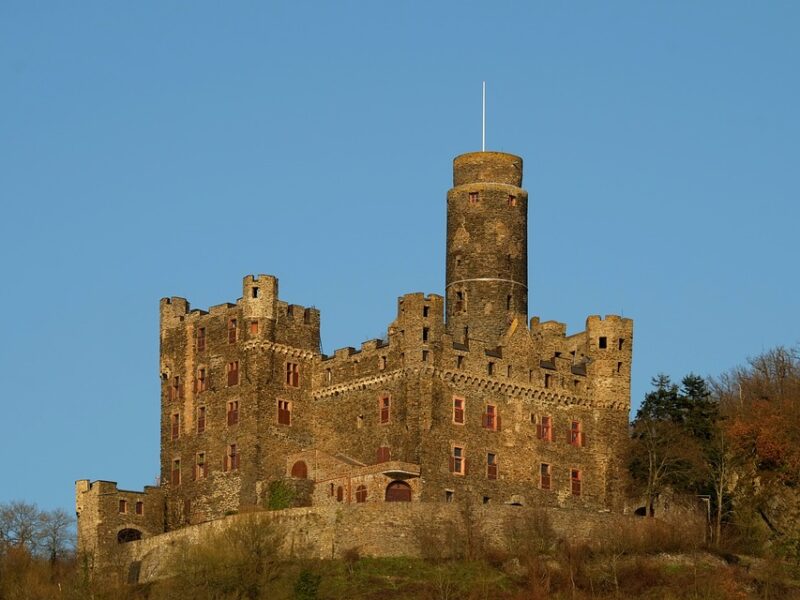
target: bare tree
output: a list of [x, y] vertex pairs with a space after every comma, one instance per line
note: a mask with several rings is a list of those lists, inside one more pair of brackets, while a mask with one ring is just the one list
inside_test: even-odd
[[40, 513], [37, 533], [39, 550], [48, 556], [51, 562], [55, 562], [59, 558], [74, 545], [74, 536], [72, 528], [74, 520], [67, 512], [60, 508], [52, 511], [47, 511]]
[[0, 505], [0, 540], [4, 545], [20, 548], [24, 547], [31, 552], [36, 551], [38, 543], [38, 531], [40, 520], [40, 512], [36, 505], [22, 501], [14, 501]]

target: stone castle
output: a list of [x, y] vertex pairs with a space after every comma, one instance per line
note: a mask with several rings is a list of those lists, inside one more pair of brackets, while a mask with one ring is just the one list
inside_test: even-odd
[[503, 504], [621, 511], [623, 502], [624, 467], [619, 458], [627, 439], [633, 321], [617, 316], [588, 316], [584, 332], [567, 335], [565, 324], [528, 317], [527, 193], [522, 186], [522, 158], [505, 153], [475, 152], [454, 158], [454, 185], [447, 195], [447, 243], [445, 295], [413, 293], [398, 298], [397, 315], [384, 338], [325, 355], [320, 352], [320, 311], [279, 300], [277, 278], [266, 275], [244, 277], [241, 299], [199, 310], [179, 296], [160, 300], [161, 482], [142, 491], [120, 490], [113, 481], [76, 481], [79, 550], [101, 557], [120, 543], [147, 538], [256, 507], [374, 505], [387, 502]]

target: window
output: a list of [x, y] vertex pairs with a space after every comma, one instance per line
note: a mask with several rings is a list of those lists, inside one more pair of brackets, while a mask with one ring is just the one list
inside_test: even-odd
[[464, 448], [461, 446], [453, 446], [449, 460], [450, 472], [455, 474], [464, 475], [466, 472], [466, 461], [464, 453]]
[[550, 416], [542, 416], [541, 421], [537, 426], [537, 438], [543, 440], [548, 441], [552, 441], [552, 420]]
[[390, 448], [385, 446], [377, 448], [377, 463], [381, 463], [388, 462], [391, 460]]
[[251, 320], [249, 326], [249, 331], [251, 335], [257, 335], [259, 332], [259, 322], [256, 320]]
[[508, 206], [511, 207], [515, 207], [517, 204], [517, 199], [515, 195], [508, 194]]
[[618, 341], [618, 350], [623, 350], [624, 346], [624, 338], [619, 338]]
[[234, 386], [238, 385], [239, 381], [239, 361], [235, 361], [227, 363], [227, 386]]
[[344, 498], [344, 490], [342, 486], [338, 486], [336, 492], [336, 498], [338, 502], [343, 502]]
[[469, 200], [470, 204], [477, 204], [479, 199], [479, 192], [469, 192]]
[[177, 400], [183, 397], [184, 388], [183, 383], [180, 376], [175, 376], [169, 391], [170, 400]]
[[205, 431], [206, 419], [206, 406], [200, 406], [197, 410], [197, 433], [202, 433]]
[[422, 353], [422, 360], [423, 362], [427, 362], [428, 360], [429, 351], [427, 350], [423, 350]]
[[181, 484], [181, 459], [174, 459], [172, 465], [171, 480], [171, 484], [176, 486]]
[[237, 339], [237, 319], [230, 319], [228, 323], [228, 343], [232, 344], [236, 343]]
[[512, 367], [513, 366], [509, 365], [507, 367], [507, 377], [510, 378], [512, 377]]
[[329, 385], [332, 383], [332, 371], [330, 368], [326, 369], [326, 384]]
[[195, 473], [195, 479], [202, 479], [206, 477], [208, 473], [205, 452], [201, 452], [196, 454]]
[[423, 327], [422, 334], [422, 342], [427, 343], [429, 339], [429, 328], [427, 327]]
[[334, 496], [335, 492], [335, 487], [334, 483], [330, 483], [329, 486], [329, 496], [332, 497]]
[[448, 503], [452, 503], [453, 501], [454, 496], [454, 492], [451, 490], [446, 490], [445, 493], [445, 502]]
[[456, 298], [454, 310], [455, 313], [460, 313], [465, 311], [465, 300], [466, 296], [465, 292], [461, 291], [456, 291]]
[[135, 504], [135, 514], [140, 516], [143, 515], [144, 511], [144, 505], [143, 501], [137, 501]]
[[278, 424], [287, 426], [291, 425], [291, 402], [283, 400], [277, 400], [278, 410]]
[[201, 327], [197, 329], [196, 339], [196, 343], [197, 351], [200, 352], [205, 351], [206, 347], [206, 327]]
[[253, 287], [252, 286], [251, 291], [252, 298], [258, 298], [259, 296], [259, 288], [257, 287]]
[[362, 429], [364, 425], [364, 417], [363, 415], [359, 415], [356, 417], [356, 421], [357, 429]]
[[195, 388], [196, 392], [203, 392], [207, 390], [208, 381], [206, 368], [200, 368], [197, 370], [197, 374], [195, 382]]
[[178, 439], [180, 434], [180, 413], [176, 413], [171, 416], [171, 439], [174, 440]]
[[359, 485], [356, 489], [356, 503], [365, 503], [367, 498], [367, 488], [363, 485]]
[[543, 463], [540, 466], [540, 486], [542, 490], [551, 490], [551, 465]]
[[500, 417], [497, 410], [496, 406], [492, 405], [486, 405], [486, 411], [483, 416], [482, 423], [483, 427], [490, 430], [500, 430]]
[[573, 420], [571, 423], [568, 440], [570, 444], [577, 447], [581, 447], [585, 446], [585, 436], [582, 430], [581, 424], [579, 421]]
[[464, 358], [465, 357], [461, 355], [457, 355], [456, 358], [456, 368], [459, 369], [463, 369]]
[[286, 385], [292, 387], [299, 387], [299, 365], [295, 363], [286, 362]]
[[600, 339], [598, 344], [600, 349], [606, 349], [607, 347], [607, 338], [606, 336], [602, 336], [598, 338]]
[[497, 470], [498, 470], [496, 454], [492, 453], [487, 453], [487, 478], [491, 480], [497, 480]]
[[512, 295], [507, 295], [506, 304], [506, 309], [509, 310], [512, 308]]
[[552, 377], [550, 374], [545, 374], [544, 377], [544, 386], [545, 388], [549, 388], [551, 387], [551, 383]]
[[387, 365], [387, 357], [382, 355], [379, 359], [379, 369], [382, 371], [386, 369]]
[[453, 423], [458, 424], [464, 424], [464, 418], [465, 402], [464, 398], [454, 397], [453, 400]]
[[571, 492], [573, 496], [581, 496], [581, 475], [580, 471], [576, 469], [571, 469]]
[[385, 424], [390, 422], [390, 405], [391, 401], [390, 396], [384, 395], [379, 398], [379, 420], [380, 424]]
[[489, 376], [490, 374], [490, 376], [494, 374], [494, 367], [495, 363], [490, 361], [489, 363], [488, 361], [487, 372]]
[[225, 472], [231, 471], [235, 471], [239, 469], [240, 461], [240, 456], [238, 450], [237, 444], [232, 444], [228, 446], [224, 460], [223, 467]]
[[308, 479], [308, 468], [306, 462], [301, 460], [302, 461], [297, 461], [292, 465], [291, 472], [291, 477], [297, 479]]
[[120, 499], [118, 505], [118, 510], [120, 514], [126, 514], [128, 510], [127, 507], [127, 500], [124, 499]]
[[239, 401], [237, 400], [227, 402], [227, 424], [230, 426], [235, 425], [239, 423]]
[[616, 372], [619, 373], [623, 372], [622, 371], [622, 362], [617, 362]]
[[429, 306], [425, 305], [424, 307], [423, 305], [423, 317], [426, 318], [429, 316]]

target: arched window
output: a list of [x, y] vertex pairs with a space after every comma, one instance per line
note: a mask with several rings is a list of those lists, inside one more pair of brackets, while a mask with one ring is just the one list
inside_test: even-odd
[[398, 501], [405, 502], [410, 502], [412, 495], [411, 487], [408, 483], [401, 481], [393, 481], [387, 485], [385, 499], [388, 502]]
[[125, 543], [133, 541], [141, 540], [142, 536], [141, 531], [134, 529], [130, 528], [126, 528], [119, 531], [117, 538], [118, 543]]
[[296, 461], [292, 467], [291, 472], [291, 477], [298, 479], [307, 479], [308, 475], [306, 463], [303, 461]]
[[338, 486], [336, 493], [337, 500], [338, 502], [342, 502], [344, 498], [344, 491], [342, 486]]
[[356, 503], [362, 503], [366, 502], [367, 496], [367, 488], [363, 485], [359, 485], [356, 490]]

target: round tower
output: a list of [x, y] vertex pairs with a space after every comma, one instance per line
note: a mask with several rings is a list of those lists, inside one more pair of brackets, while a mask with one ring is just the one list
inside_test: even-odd
[[523, 325], [527, 322], [528, 293], [527, 279], [527, 193], [522, 187], [522, 159], [514, 155], [496, 152], [474, 152], [454, 158], [454, 186], [447, 194], [446, 314], [448, 332], [459, 342], [470, 338], [483, 340], [490, 346], [496, 344], [515, 318]]

